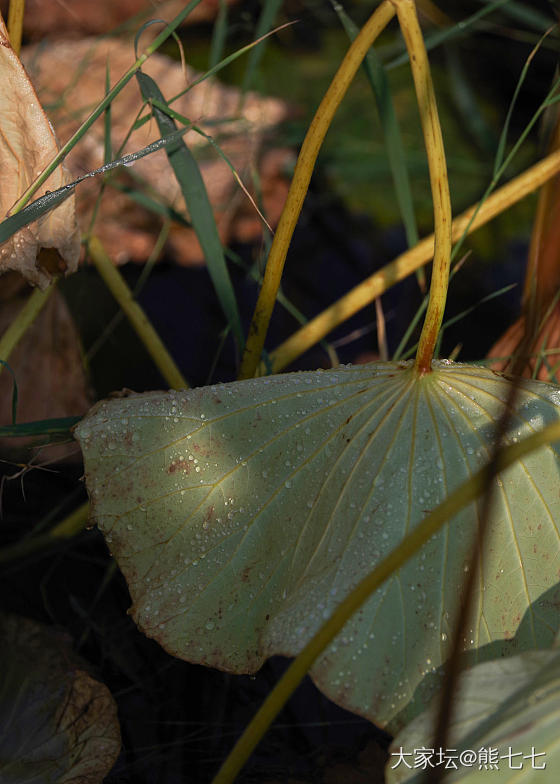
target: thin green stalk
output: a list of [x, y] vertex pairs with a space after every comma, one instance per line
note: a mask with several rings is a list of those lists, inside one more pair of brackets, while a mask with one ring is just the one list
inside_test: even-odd
[[[374, 49], [370, 48], [363, 62], [363, 67], [373, 92], [383, 132], [385, 149], [392, 175], [394, 189], [407, 240], [408, 247], [412, 247], [418, 243], [419, 237], [414, 210], [410, 181], [408, 173], [404, 146], [385, 68]], [[354, 41], [359, 29], [336, 0], [330, 1], [350, 39]], [[417, 272], [420, 287], [423, 293], [426, 289], [424, 268], [420, 268]]]
[[209, 60], [209, 70], [217, 65], [222, 58], [227, 34], [227, 24], [228, 6], [225, 0], [219, 0], [219, 4], [218, 11], [214, 25], [211, 41]]
[[300, 152], [286, 202], [274, 238], [268, 259], [263, 282], [252, 319], [239, 375], [240, 379], [253, 377], [260, 362], [267, 330], [275, 303], [288, 249], [303, 203], [321, 145], [337, 109], [362, 61], [373, 42], [394, 16], [395, 10], [389, 0], [384, 0], [371, 17], [353, 42], [335, 75], [311, 123]]
[[[237, 50], [206, 71], [197, 78], [192, 81], [183, 89], [172, 97], [166, 102], [170, 105], [198, 85], [213, 76], [246, 53], [250, 51], [262, 41], [280, 31], [296, 23], [294, 22], [288, 22], [279, 26], [260, 38]], [[151, 114], [138, 120], [135, 124], [135, 130], [149, 121]]]
[[292, 663], [270, 693], [241, 736], [213, 780], [212, 784], [231, 784], [274, 719], [317, 659], [350, 618], [379, 587], [421, 549], [425, 543], [468, 504], [474, 501], [484, 493], [498, 474], [539, 447], [560, 440], [560, 422], [556, 422], [521, 441], [503, 448], [490, 463], [482, 468], [453, 492], [414, 529], [408, 533], [405, 539], [368, 575], [361, 581], [341, 603]]
[[[521, 146], [531, 130], [547, 107], [551, 105], [560, 98], [554, 94], [560, 87], [560, 79], [556, 79], [547, 95], [536, 111], [515, 143], [510, 152], [503, 162], [495, 172], [484, 194], [472, 214], [463, 234], [454, 247], [451, 256], [451, 261], [455, 258], [459, 252], [466, 237], [471, 232], [471, 225], [476, 220], [479, 210], [482, 210], [490, 195], [519, 150]], [[520, 180], [532, 169], [527, 169], [525, 173], [516, 179]], [[553, 153], [546, 158], [541, 163], [552, 159]], [[544, 182], [540, 182], [532, 189], [535, 190]], [[503, 191], [509, 186], [504, 186]]]
[[254, 77], [265, 51], [265, 39], [272, 27], [282, 4], [282, 0], [265, 0], [262, 4], [262, 9], [258, 20], [255, 32], [256, 38], [263, 41], [252, 49], [247, 59], [247, 63], [241, 86], [239, 108], [241, 111], [246, 94], [253, 86]]
[[[240, 353], [244, 345], [244, 337], [235, 293], [227, 265], [213, 210], [199, 166], [192, 152], [181, 138], [175, 144], [166, 148], [167, 157], [180, 188], [197, 238], [200, 244], [217, 297], [233, 334]], [[177, 131], [174, 119], [168, 115], [169, 110], [157, 83], [150, 77], [139, 70], [137, 77], [140, 89], [144, 100], [152, 104], [152, 111], [163, 138]], [[186, 126], [191, 124], [187, 118], [183, 118]]]
[[90, 255], [99, 273], [137, 333], [161, 373], [172, 389], [180, 389], [189, 386], [183, 376], [141, 307], [134, 299], [130, 290], [120, 273], [111, 261], [98, 238], [92, 237], [89, 241], [88, 247]]

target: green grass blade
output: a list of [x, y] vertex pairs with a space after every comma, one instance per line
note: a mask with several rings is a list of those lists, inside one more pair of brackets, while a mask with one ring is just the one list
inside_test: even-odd
[[[112, 143], [111, 139], [112, 137], [111, 133], [112, 127], [112, 116], [111, 103], [109, 103], [105, 109], [104, 120], [104, 164], [109, 163], [112, 159]], [[110, 91], [110, 76], [109, 63], [108, 61], [106, 67], [105, 90], [106, 97]]]
[[8, 240], [12, 235], [25, 226], [37, 220], [43, 215], [56, 207], [60, 204], [74, 192], [75, 184], [64, 186], [37, 199], [17, 213], [7, 218], [0, 223], [0, 244]]
[[[456, 323], [472, 313], [480, 306], [507, 292], [516, 287], [517, 284], [508, 284], [502, 288], [483, 297], [478, 302], [454, 316], [443, 322], [438, 337], [434, 353], [436, 357], [440, 357], [440, 349], [445, 329]], [[417, 348], [417, 343], [402, 356], [403, 361], [413, 355]]]
[[445, 46], [446, 67], [450, 82], [452, 99], [459, 110], [462, 122], [479, 149], [493, 157], [498, 143], [497, 135], [486, 120], [480, 107], [477, 91], [473, 90], [471, 82], [455, 46]]
[[495, 174], [479, 202], [472, 216], [461, 237], [456, 243], [453, 248], [451, 256], [452, 261], [456, 258], [469, 232], [469, 229], [476, 217], [481, 207], [496, 186], [499, 180], [513, 160], [531, 130], [547, 107], [560, 100], [560, 96], [556, 93], [560, 87], [560, 78], [555, 80], [546, 97], [541, 103], [513, 146], [511, 150]]
[[[279, 26], [265, 35], [238, 50], [225, 58], [213, 67], [194, 80], [186, 87], [166, 102], [170, 105], [180, 97], [185, 94], [196, 86], [226, 67], [244, 54], [251, 51], [255, 47], [260, 44], [263, 40], [285, 28], [291, 26], [295, 22], [288, 22]], [[144, 118], [143, 122], [147, 122], [147, 118]]]
[[222, 58], [227, 34], [227, 24], [228, 8], [226, 0], [219, 0], [219, 8], [213, 30], [210, 49], [209, 64], [210, 70], [219, 63]]
[[128, 71], [123, 75], [72, 136], [63, 146], [43, 171], [19, 199], [12, 209], [12, 214], [20, 211], [41, 187], [93, 124], [101, 115], [145, 62], [173, 33], [191, 11], [199, 4], [202, 0], [193, 0], [172, 20], [147, 48]]
[[143, 191], [117, 182], [113, 182], [111, 186], [125, 195], [144, 209], [166, 219], [187, 227], [191, 226], [185, 216], [169, 205], [152, 197]]
[[51, 192], [47, 192], [44, 196], [40, 197], [0, 223], [0, 244], [10, 238], [16, 231], [38, 219], [46, 213], [56, 207], [72, 194], [76, 186], [88, 178], [105, 173], [120, 166], [133, 163], [138, 160], [161, 149], [176, 143], [190, 128], [186, 127], [176, 130], [171, 134], [152, 143], [138, 151], [125, 155], [78, 178], [71, 183]]
[[46, 435], [53, 436], [71, 436], [71, 429], [83, 418], [79, 416], [73, 416], [71, 417], [46, 419], [4, 426], [0, 426], [0, 437], [13, 437], [42, 436]]
[[[244, 341], [237, 304], [212, 209], [197, 162], [188, 147], [181, 139], [166, 149], [168, 158], [181, 189], [196, 234], [202, 248], [217, 296], [231, 328], [240, 352], [243, 347]], [[143, 99], [149, 102], [153, 99], [161, 104], [165, 104], [165, 100], [154, 79], [139, 71], [137, 77]], [[174, 120], [158, 107], [153, 105], [152, 110], [163, 137], [177, 130]]]
[[[530, 3], [521, 3], [514, 0], [509, 0], [504, 9], [505, 13], [517, 21], [521, 22], [524, 27], [532, 27], [540, 32], [544, 32], [551, 27], [554, 22], [554, 18], [547, 16], [536, 9], [531, 7]], [[484, 0], [487, 4], [490, 0]]]
[[[204, 73], [196, 79], [189, 83], [188, 86], [175, 95], [166, 102], [168, 106], [202, 82], [214, 75], [244, 54], [249, 52], [263, 40], [281, 30], [294, 24], [294, 22], [288, 22], [279, 26], [262, 37], [241, 48], [225, 58]], [[151, 115], [140, 118], [135, 122], [134, 129], [135, 130], [143, 125], [149, 120]]]
[[[418, 243], [419, 237], [413, 204], [409, 177], [407, 168], [405, 151], [385, 69], [374, 50], [371, 47], [363, 63], [366, 74], [374, 94], [383, 130], [385, 146], [392, 174], [398, 204], [406, 233], [408, 246], [412, 247]], [[333, 6], [350, 40], [354, 40], [359, 30], [338, 2], [333, 2]]]
[[[468, 29], [481, 19], [488, 15], [495, 10], [507, 4], [511, 0], [495, 0], [485, 7], [453, 26], [444, 30], [440, 30], [433, 34], [426, 37], [425, 41], [425, 45], [428, 52], [445, 42], [468, 34]], [[386, 69], [390, 70], [406, 63], [409, 61], [408, 52], [405, 51], [386, 64]]]
[[522, 86], [526, 78], [533, 56], [536, 51], [536, 47], [528, 56], [524, 64], [513, 95], [508, 110], [500, 136], [495, 158], [493, 175], [495, 175], [503, 163], [508, 133], [514, 109]]
[[[262, 10], [258, 20], [255, 32], [257, 40], [261, 39], [269, 33], [273, 26], [277, 15], [283, 0], [264, 0]], [[265, 50], [265, 41], [263, 40], [250, 51], [241, 87], [242, 96], [252, 87], [255, 75]]]
[[249, 200], [265, 226], [272, 234], [272, 229], [253, 198], [251, 196], [229, 158], [211, 136], [195, 125], [191, 125], [189, 120], [185, 117], [171, 108], [166, 103], [154, 98], [151, 102], [152, 107], [156, 107], [166, 115], [171, 118], [177, 120], [185, 125], [190, 125], [191, 129], [205, 139], [229, 168], [235, 181], [239, 186]]

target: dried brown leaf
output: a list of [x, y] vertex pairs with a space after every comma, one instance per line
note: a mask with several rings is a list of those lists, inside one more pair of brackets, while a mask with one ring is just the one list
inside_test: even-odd
[[[556, 305], [552, 310], [529, 347], [525, 349], [530, 353], [523, 368], [522, 375], [527, 378], [535, 378], [539, 380], [560, 384], [560, 306]], [[511, 371], [514, 358], [523, 344], [525, 336], [525, 320], [523, 316], [513, 323], [491, 348], [487, 356], [495, 360], [491, 366], [494, 371]]]
[[[92, 398], [83, 364], [80, 343], [76, 328], [62, 295], [56, 289], [10, 356], [9, 363], [16, 377], [18, 388], [18, 401], [17, 422], [23, 422], [42, 419], [82, 415], [92, 403]], [[0, 334], [2, 334], [20, 311], [29, 295], [29, 289], [19, 276], [12, 273], [2, 278], [0, 289]], [[0, 425], [11, 424], [12, 375], [4, 369], [0, 376]], [[23, 438], [1, 438], [1, 452], [3, 458], [26, 459], [30, 440]], [[79, 456], [73, 445], [54, 444], [41, 451], [39, 463]]]
[[[5, 25], [0, 15], [0, 215], [5, 216], [25, 190], [37, 177], [58, 151], [53, 130], [43, 110], [33, 87], [19, 59], [11, 47]], [[20, 230], [0, 247], [0, 272], [15, 270], [21, 273], [29, 283], [45, 288], [56, 273], [67, 273], [75, 270], [79, 261], [80, 238], [74, 212], [74, 202], [72, 196], [61, 205], [37, 221]], [[36, 196], [57, 189], [69, 181], [64, 170], [60, 166], [50, 177]]]
[[[141, 24], [142, 14], [146, 18], [164, 18], [169, 21], [185, 7], [185, 0], [109, 0], [70, 0], [27, 0], [24, 21], [24, 31], [27, 37], [42, 41], [46, 35], [61, 37], [78, 36], [107, 33], [130, 18], [139, 16], [141, 21], [135, 23], [136, 29]], [[210, 21], [215, 18], [219, 5], [219, 0], [203, 0], [187, 17], [184, 24], [194, 24]], [[8, 10], [8, 0], [4, 0], [0, 4], [3, 14]], [[226, 0], [232, 6], [238, 0]]]
[[[28, 47], [23, 56], [43, 103], [54, 107], [50, 117], [62, 142], [67, 140], [96, 103], [103, 98], [107, 62], [113, 82], [133, 64], [134, 52], [131, 42], [85, 39], [80, 41], [59, 41], [54, 47]], [[248, 93], [239, 114], [240, 93], [238, 89], [221, 85], [216, 79], [208, 79], [173, 103], [173, 108], [216, 139], [246, 185], [250, 187], [261, 156], [266, 134], [288, 115], [285, 102]], [[162, 220], [110, 187], [103, 197], [95, 231], [111, 257], [123, 264], [130, 260], [144, 262], [153, 247]], [[262, 223], [237, 185], [227, 165], [198, 133], [191, 131], [183, 137], [199, 158], [202, 175], [214, 210], [220, 236], [224, 242], [235, 239], [237, 215], [241, 215], [240, 232], [244, 240], [261, 235]], [[118, 175], [120, 183], [134, 185], [133, 175], [140, 175], [164, 202], [184, 213], [185, 209], [180, 190], [163, 150], [135, 163], [130, 172]], [[180, 64], [163, 55], [154, 54], [143, 68], [157, 83], [168, 100], [199, 76], [189, 67], [184, 72]], [[69, 168], [75, 177], [104, 163], [104, 124], [100, 119], [67, 158]], [[141, 104], [138, 87], [133, 79], [112, 103], [112, 147], [115, 152], [124, 140]], [[182, 264], [202, 263], [203, 255], [193, 230], [176, 225], [172, 231], [168, 249], [175, 260]], [[265, 203], [272, 210], [274, 223], [283, 205], [287, 189], [279, 168], [287, 158], [285, 153], [265, 168]], [[100, 182], [90, 179], [77, 189], [77, 202], [81, 225], [87, 229]], [[156, 123], [152, 120], [133, 133], [125, 148], [128, 153], [141, 148], [160, 137]], [[237, 118], [219, 125], [215, 122], [226, 118]], [[254, 217], [247, 222], [248, 211]]]
[[0, 690], [0, 781], [56, 781], [60, 784], [100, 784], [115, 762], [120, 749], [120, 734], [115, 701], [105, 686], [92, 678], [86, 670], [87, 665], [74, 654], [68, 636], [34, 621], [13, 615], [1, 615], [0, 620], [0, 644], [3, 666]]

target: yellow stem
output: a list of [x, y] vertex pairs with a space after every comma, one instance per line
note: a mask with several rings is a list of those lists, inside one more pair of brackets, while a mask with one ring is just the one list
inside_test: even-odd
[[189, 387], [187, 383], [153, 326], [140, 306], [134, 299], [132, 293], [121, 274], [116, 268], [107, 254], [98, 238], [90, 237], [88, 247], [89, 253], [99, 273], [140, 338], [154, 362], [171, 388], [178, 389]]
[[396, 8], [399, 22], [409, 55], [427, 154], [434, 211], [434, 256], [429, 300], [416, 358], [416, 368], [421, 373], [430, 372], [433, 354], [443, 317], [447, 295], [451, 253], [451, 230], [452, 216], [444, 148], [427, 53], [418, 20], [414, 0], [392, 0]]
[[396, 13], [389, 0], [384, 0], [367, 22], [351, 45], [320, 104], [308, 130], [299, 155], [286, 203], [277, 228], [268, 258], [264, 277], [250, 327], [239, 375], [240, 379], [253, 377], [259, 364], [266, 334], [275, 303], [288, 249], [303, 203], [320, 148], [335, 113], [351, 82], [373, 42]]
[[11, 45], [16, 55], [19, 55], [21, 47], [24, 14], [25, 8], [25, 0], [10, 0], [8, 16], [8, 32]]
[[341, 603], [292, 663], [270, 693], [239, 739], [215, 777], [212, 784], [231, 784], [272, 722], [313, 664], [350, 618], [372, 594], [393, 574], [415, 555], [428, 540], [463, 508], [484, 493], [492, 479], [500, 472], [539, 447], [560, 440], [560, 422], [556, 422], [520, 442], [506, 447], [499, 452], [495, 461], [481, 469], [452, 493], [414, 529], [408, 533], [403, 542], [388, 555], [374, 570], [361, 581]]
[[[10, 355], [13, 350], [46, 303], [54, 290], [56, 284], [52, 283], [48, 288], [43, 291], [36, 289], [31, 293], [25, 304], [0, 339], [0, 359], [7, 362]], [[0, 373], [4, 366], [0, 365]]]
[[[270, 355], [273, 372], [278, 372], [288, 365], [357, 312], [368, 305], [392, 286], [432, 259], [434, 246], [434, 235], [432, 234], [369, 277], [309, 322], [273, 351]], [[453, 220], [452, 227], [452, 241], [457, 241], [465, 234], [470, 234], [540, 187], [545, 182], [560, 172], [560, 150], [548, 156], [502, 187], [480, 204], [473, 205]], [[264, 376], [266, 369], [263, 364], [259, 370]]]

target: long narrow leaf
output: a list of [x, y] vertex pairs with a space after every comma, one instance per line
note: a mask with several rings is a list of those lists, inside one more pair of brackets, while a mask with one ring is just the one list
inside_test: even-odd
[[508, 109], [507, 115], [501, 132], [497, 151], [495, 156], [494, 171], [494, 176], [503, 163], [508, 133], [511, 120], [518, 96], [522, 86], [525, 81], [528, 71], [534, 56], [540, 47], [543, 39], [541, 38], [537, 45], [531, 51], [524, 64]]
[[[196, 234], [202, 248], [209, 272], [218, 298], [236, 340], [239, 350], [243, 349], [244, 341], [237, 304], [212, 209], [197, 162], [186, 144], [181, 140], [177, 140], [175, 144], [166, 148], [167, 156], [181, 189]], [[155, 81], [147, 75], [139, 71], [136, 76], [144, 99], [149, 102], [153, 100], [165, 104], [165, 100]], [[156, 106], [151, 107], [163, 137], [177, 131], [174, 120]]]
[[71, 183], [54, 191], [50, 192], [32, 202], [15, 214], [10, 216], [0, 223], [0, 244], [4, 242], [22, 227], [36, 220], [49, 211], [53, 209], [72, 194], [76, 186], [88, 178], [105, 173], [120, 166], [130, 164], [148, 155], [176, 142], [189, 128], [178, 129], [172, 134], [156, 141], [138, 151], [124, 156], [78, 178]]
[[[264, 0], [262, 10], [257, 25], [255, 33], [258, 41], [270, 32], [283, 0]], [[246, 68], [241, 87], [243, 95], [251, 88], [255, 74], [265, 50], [265, 42], [264, 40], [253, 48], [249, 55]]]
[[66, 435], [70, 437], [71, 428], [80, 421], [82, 417], [78, 416], [71, 416], [73, 417], [57, 418], [34, 421], [23, 423], [4, 426], [0, 426], [0, 437], [22, 437], [42, 435], [57, 436]]
[[[258, 45], [261, 41], [285, 28], [295, 24], [295, 22], [287, 22], [270, 31], [268, 34], [258, 39], [243, 47], [226, 57], [214, 66], [189, 83], [186, 87], [167, 101], [167, 104], [170, 105], [202, 82], [215, 75], [221, 70]], [[151, 115], [148, 115], [137, 121], [135, 125], [135, 129], [141, 127], [150, 119]]]
[[[428, 52], [445, 42], [468, 34], [468, 29], [478, 21], [489, 14], [493, 11], [511, 2], [511, 0], [495, 0], [487, 6], [449, 28], [448, 29], [440, 30], [426, 37], [425, 42], [426, 48]], [[387, 71], [409, 62], [409, 57], [408, 52], [405, 51], [386, 64]]]
[[[112, 125], [112, 105], [110, 102], [105, 110], [104, 119], [104, 164], [109, 163], [112, 159], [112, 143], [111, 139], [112, 135], [111, 133]], [[106, 96], [110, 91], [110, 75], [109, 62], [107, 62], [106, 68], [105, 91]]]
[[199, 4], [202, 0], [192, 0], [164, 29], [154, 40], [132, 66], [118, 81], [115, 85], [105, 96], [70, 139], [62, 146], [58, 153], [19, 199], [12, 209], [14, 213], [20, 211], [29, 201], [37, 191], [41, 187], [93, 124], [105, 110], [116, 96], [125, 86], [148, 58], [160, 47], [182, 22], [193, 9]]
[[216, 66], [222, 58], [227, 34], [227, 17], [228, 7], [225, 0], [219, 0], [219, 8], [213, 30], [211, 42], [209, 62], [209, 68]]
[[[406, 162], [406, 155], [385, 69], [372, 47], [363, 62], [363, 66], [375, 97], [384, 135], [384, 141], [391, 170], [398, 204], [406, 233], [408, 246], [412, 247], [418, 243], [419, 239], [413, 204], [410, 184]], [[360, 30], [338, 2], [333, 2], [333, 6], [350, 40], [354, 40]]]

